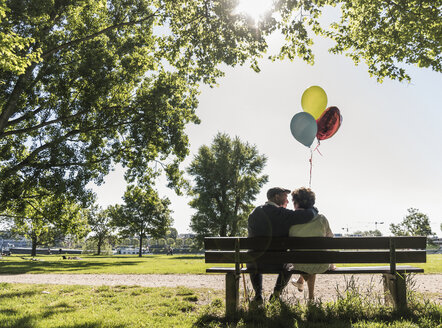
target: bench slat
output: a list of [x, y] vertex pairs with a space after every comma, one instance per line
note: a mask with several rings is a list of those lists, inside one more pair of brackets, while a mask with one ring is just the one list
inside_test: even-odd
[[[239, 255], [239, 263], [245, 263], [256, 262], [269, 264], [286, 263], [390, 263], [390, 251], [296, 251], [270, 252], [242, 251]], [[426, 262], [426, 251], [422, 250], [418, 251], [414, 250], [396, 251], [396, 263], [422, 263]], [[235, 263], [235, 252], [231, 251], [205, 251], [205, 263]]]
[[[394, 239], [396, 249], [426, 249], [426, 237], [414, 237], [402, 236], [400, 237], [335, 237], [331, 238], [321, 237], [279, 237], [275, 238], [269, 237], [255, 237], [251, 238], [243, 237], [238, 237], [240, 244], [240, 249], [266, 250], [269, 249], [275, 250], [298, 249], [389, 249], [390, 245], [390, 239]], [[233, 250], [236, 238], [232, 237], [205, 237], [204, 244], [206, 250]]]
[[[334, 270], [330, 270], [323, 273], [324, 274], [361, 274], [368, 273], [366, 274], [383, 273], [390, 273], [390, 266], [366, 266], [364, 267], [339, 267]], [[421, 273], [425, 271], [421, 268], [410, 266], [397, 266], [397, 272], [402, 273]], [[214, 267], [206, 269], [206, 273], [231, 273], [235, 272], [235, 267]], [[272, 270], [260, 270], [260, 273], [267, 274], [278, 274], [280, 271]], [[240, 273], [249, 273], [254, 271], [246, 268], [242, 268]], [[294, 273], [301, 273], [300, 271], [294, 270], [290, 270]]]

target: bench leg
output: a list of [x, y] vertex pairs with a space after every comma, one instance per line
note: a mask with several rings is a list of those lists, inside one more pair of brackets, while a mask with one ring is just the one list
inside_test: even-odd
[[383, 274], [384, 290], [386, 303], [392, 303], [396, 309], [404, 309], [407, 307], [406, 288], [406, 278], [405, 274], [400, 274], [396, 273], [395, 275], [391, 274]]
[[239, 301], [239, 276], [234, 273], [227, 273], [226, 276], [226, 317], [229, 321], [235, 318], [237, 312]]

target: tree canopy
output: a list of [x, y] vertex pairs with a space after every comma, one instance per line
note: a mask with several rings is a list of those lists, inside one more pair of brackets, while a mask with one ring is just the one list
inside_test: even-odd
[[169, 208], [170, 202], [168, 198], [160, 198], [157, 192], [150, 187], [141, 188], [133, 185], [129, 185], [123, 197], [124, 201], [123, 205], [110, 206], [108, 209], [114, 225], [119, 228], [120, 235], [125, 236], [133, 236], [135, 235], [139, 237], [139, 256], [142, 257], [142, 249], [143, 239], [149, 236], [156, 238], [165, 236], [169, 229], [172, 222], [171, 213]]
[[104, 210], [96, 206], [92, 206], [87, 212], [87, 219], [90, 230], [92, 234], [88, 239], [91, 241], [95, 241], [97, 245], [97, 255], [101, 255], [102, 246], [103, 246], [105, 242], [111, 242], [116, 240], [116, 236], [113, 235], [115, 228], [112, 223], [112, 219], [109, 210]]
[[433, 235], [430, 224], [429, 218], [426, 214], [422, 213], [416, 208], [407, 208], [408, 214], [404, 218], [402, 222], [398, 224], [390, 224], [390, 230], [394, 235], [399, 236], [426, 236]]
[[46, 190], [36, 190], [28, 189], [24, 198], [27, 201], [21, 202], [16, 202], [14, 207], [4, 214], [13, 219], [12, 231], [17, 234], [22, 235], [30, 239], [32, 243], [31, 255], [36, 256], [36, 249], [38, 245], [49, 245], [54, 243], [58, 239], [62, 239], [67, 235], [71, 235], [80, 238], [84, 237], [88, 232], [87, 220], [85, 211], [77, 204], [68, 198], [60, 196], [56, 196]]
[[[409, 0], [405, 1], [385, 0], [320, 0], [314, 1], [318, 6], [329, 5], [340, 7], [341, 16], [340, 20], [331, 24], [330, 28], [321, 27], [317, 30], [337, 43], [329, 50], [333, 53], [343, 53], [350, 57], [356, 64], [363, 62], [367, 63], [369, 73], [381, 81], [386, 77], [399, 80], [410, 79], [406, 72], [405, 64], [409, 64], [432, 69], [437, 72], [442, 72], [442, 21], [441, 16], [442, 0]], [[317, 26], [317, 20], [312, 23]]]
[[[35, 40], [30, 37], [23, 37], [16, 33], [13, 26], [7, 26], [3, 23], [0, 33], [0, 70], [6, 72], [10, 72], [18, 75], [23, 74], [28, 66], [37, 61], [40, 60], [40, 48], [33, 51], [27, 51], [24, 49], [31, 49]], [[0, 0], [0, 23], [5, 20], [5, 18], [10, 11], [10, 10], [6, 5], [6, 0]]]
[[[91, 193], [84, 187], [91, 181], [99, 184], [116, 162], [127, 168], [127, 182], [151, 180], [163, 168], [169, 177], [170, 185], [179, 188], [183, 182], [178, 165], [188, 153], [188, 140], [184, 130], [186, 124], [199, 122], [196, 112], [199, 83], [214, 84], [222, 74], [220, 64], [235, 65], [249, 63], [258, 72], [257, 60], [265, 54], [268, 47], [266, 36], [276, 32], [282, 33], [287, 41], [272, 59], [299, 58], [313, 63], [312, 33], [322, 34], [336, 41], [333, 52], [347, 54], [356, 62], [365, 61], [371, 74], [381, 80], [385, 77], [401, 79], [408, 78], [402, 66], [405, 62], [441, 72], [441, 23], [440, 16], [441, 0], [386, 1], [382, 0], [276, 0], [272, 10], [257, 24], [244, 14], [235, 12], [236, 0], [10, 0], [0, 0], [0, 211], [14, 206], [9, 202], [23, 197], [27, 188], [51, 190], [55, 194], [71, 195], [86, 203], [92, 201]], [[342, 19], [330, 27], [321, 25], [320, 13], [329, 6], [336, 6], [341, 12]]]
[[352, 234], [354, 235], [369, 236], [382, 236], [382, 234], [379, 229], [374, 229], [376, 230], [356, 231]]
[[247, 218], [253, 207], [252, 203], [255, 199], [261, 188], [268, 180], [267, 175], [261, 175], [266, 163], [266, 157], [259, 154], [256, 146], [243, 142], [237, 137], [231, 138], [226, 134], [219, 133], [215, 136], [211, 146], [201, 146], [187, 170], [194, 179], [190, 194], [193, 198], [189, 205], [197, 211], [191, 218], [191, 227], [200, 241], [203, 236], [234, 236], [246, 234]]

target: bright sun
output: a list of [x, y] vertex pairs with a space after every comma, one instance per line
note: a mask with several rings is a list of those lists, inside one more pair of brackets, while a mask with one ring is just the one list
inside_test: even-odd
[[238, 5], [235, 10], [238, 13], [243, 13], [249, 16], [257, 23], [264, 14], [269, 10], [270, 10], [274, 0], [240, 0]]

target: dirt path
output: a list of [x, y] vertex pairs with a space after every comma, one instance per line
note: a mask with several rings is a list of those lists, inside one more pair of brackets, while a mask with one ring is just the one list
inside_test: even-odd
[[[0, 274], [0, 282], [16, 283], [45, 284], [90, 285], [96, 286], [105, 285], [135, 285], [147, 287], [168, 287], [185, 286], [191, 288], [209, 288], [219, 290], [224, 290], [225, 286], [224, 275], [186, 275], [176, 274], [172, 275], [142, 274], [138, 275], [116, 274], [18, 274], [14, 275], [4, 274]], [[337, 295], [337, 289], [343, 291], [351, 279], [351, 275], [318, 275], [316, 280], [315, 295], [325, 301], [334, 300]], [[418, 292], [442, 305], [442, 274], [417, 274], [412, 277], [413, 290]], [[355, 282], [360, 292], [364, 294], [368, 291], [373, 291], [376, 293], [382, 293], [383, 289], [381, 275], [368, 275], [354, 275]], [[299, 292], [290, 284], [285, 291], [284, 298], [290, 298], [303, 299], [307, 296], [305, 290], [303, 293]], [[264, 278], [264, 285], [265, 295], [269, 296], [276, 280], [276, 275], [266, 275]], [[251, 291], [252, 289], [248, 276], [246, 276], [246, 290]], [[243, 295], [243, 279], [240, 280], [241, 295]]]

